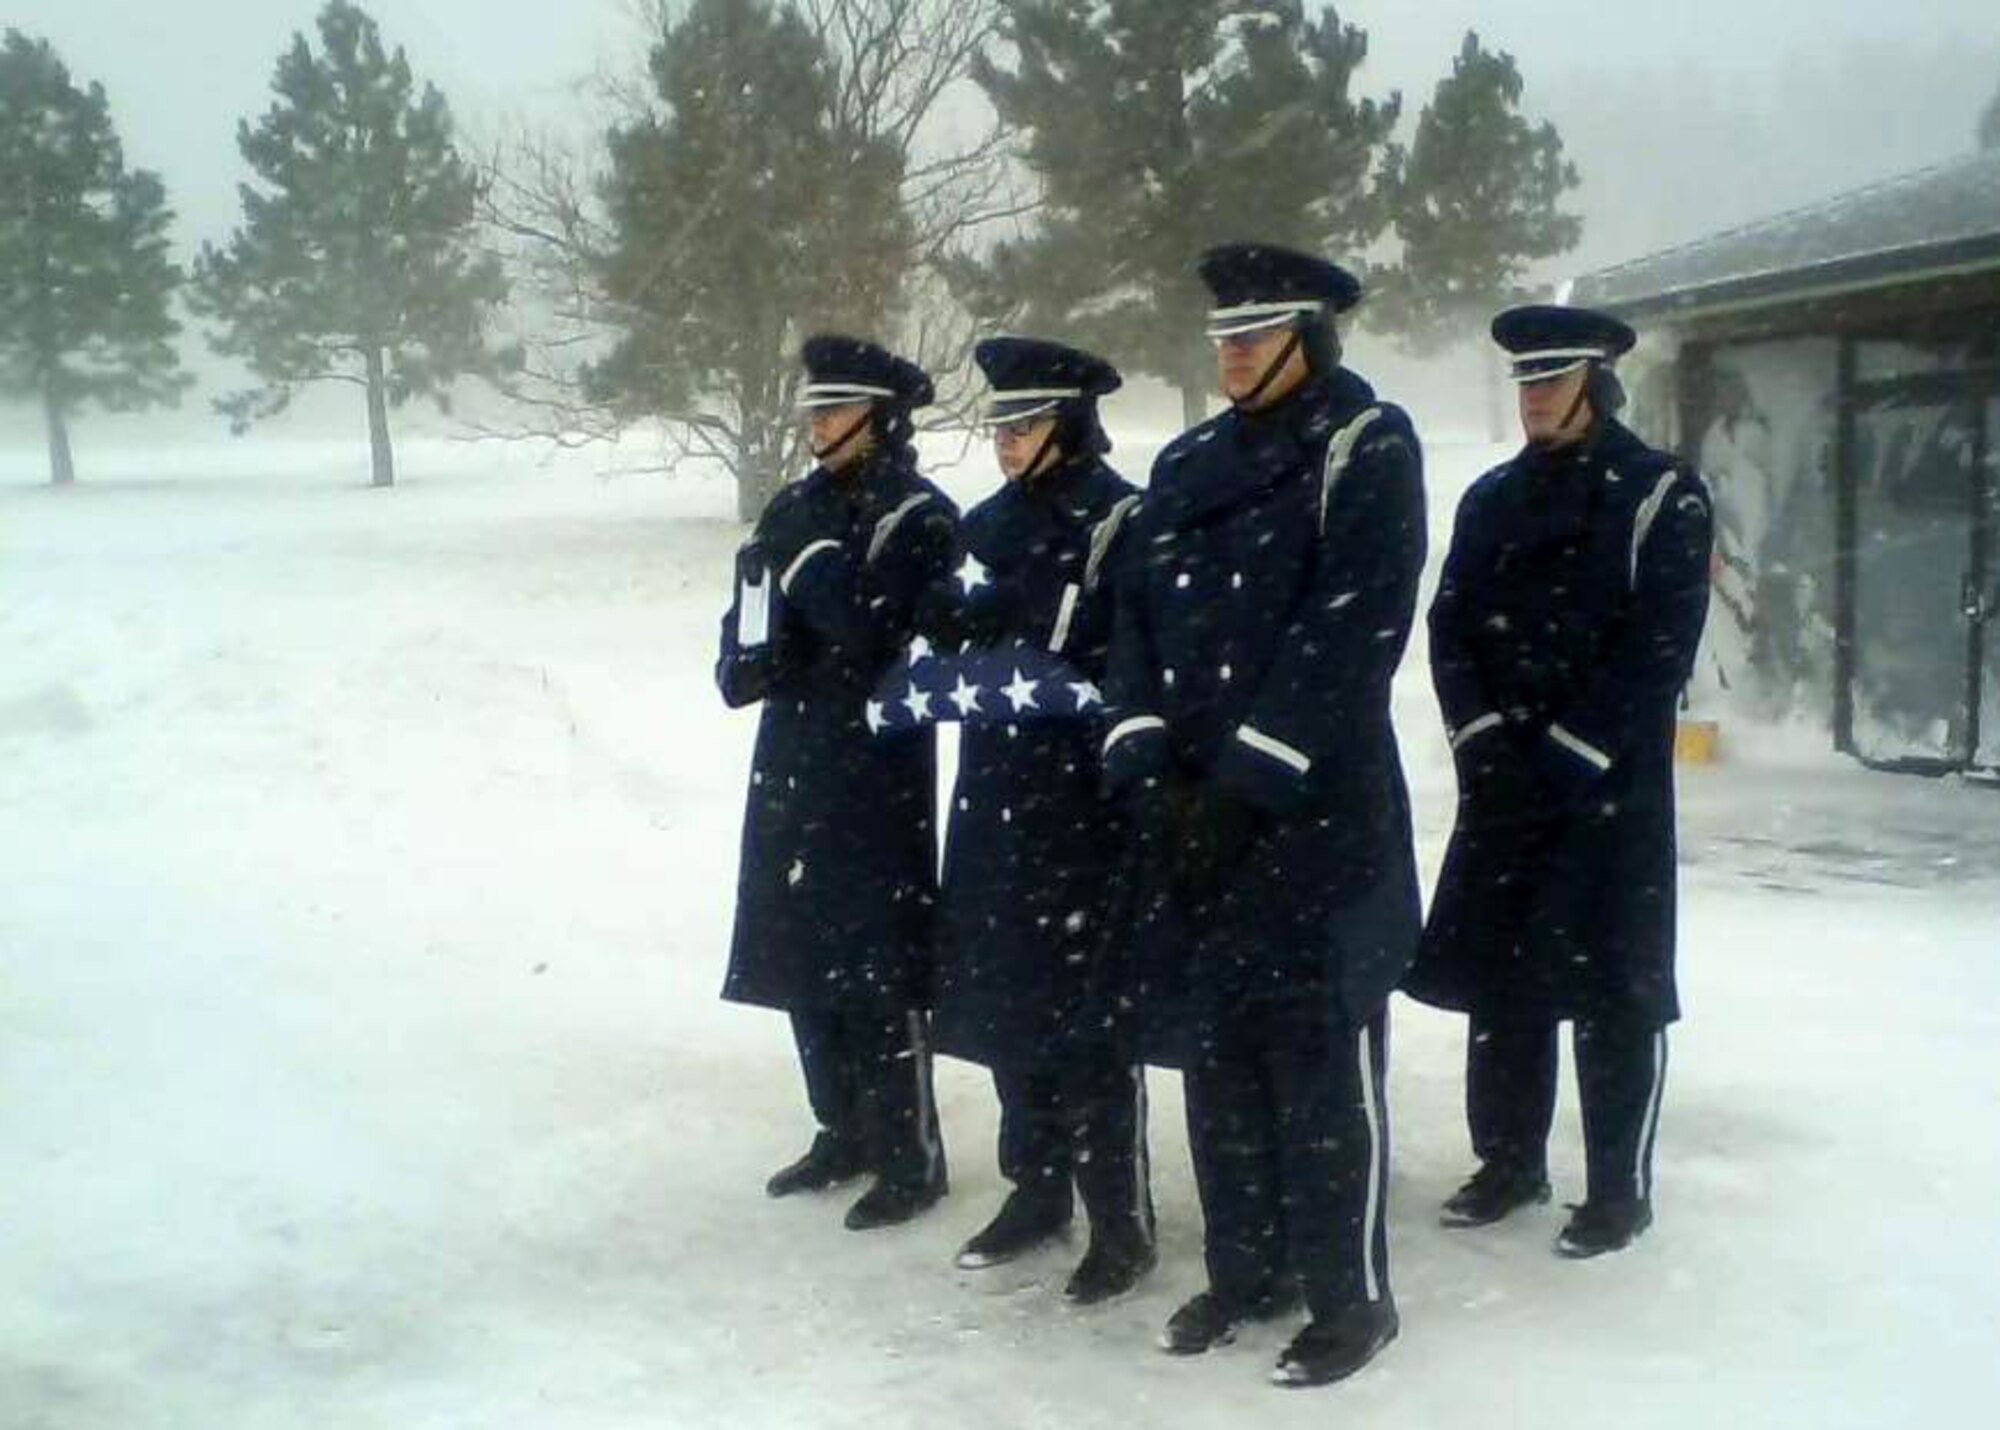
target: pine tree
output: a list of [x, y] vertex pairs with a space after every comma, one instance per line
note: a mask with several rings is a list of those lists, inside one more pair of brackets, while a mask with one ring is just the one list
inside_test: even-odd
[[170, 302], [183, 277], [170, 258], [166, 234], [172, 219], [160, 178], [146, 169], [127, 170], [102, 86], [77, 87], [50, 46], [9, 28], [0, 44], [0, 204], [0, 390], [30, 394], [44, 406], [52, 481], [61, 486], [75, 481], [68, 418], [85, 401], [116, 411], [177, 401], [188, 380], [179, 370]]
[[1980, 118], [1977, 135], [1980, 148], [1984, 151], [2000, 150], [2000, 89], [1996, 91]]
[[800, 426], [794, 406], [798, 341], [815, 328], [881, 334], [895, 311], [911, 262], [910, 233], [899, 195], [905, 167], [895, 144], [867, 137], [834, 119], [836, 73], [827, 49], [794, 12], [759, 0], [694, 0], [680, 20], [665, 19], [649, 67], [661, 111], [613, 131], [604, 196], [613, 237], [602, 267], [605, 290], [616, 308], [620, 339], [591, 377], [598, 391], [630, 413], [659, 416], [696, 435], [737, 479], [740, 515], [749, 520], [800, 461]]
[[1552, 123], [1533, 124], [1519, 112], [1524, 82], [1511, 55], [1483, 50], [1476, 32], [1467, 34], [1450, 76], [1440, 81], [1430, 104], [1423, 110], [1396, 194], [1394, 227], [1404, 246], [1400, 268], [1383, 276], [1369, 321], [1419, 353], [1432, 353], [1482, 328], [1492, 312], [1522, 298], [1528, 266], [1572, 249], [1581, 237], [1581, 219], [1559, 211], [1561, 197], [1579, 184], [1575, 166], [1564, 159], [1562, 141]]
[[1299, 0], [1005, 0], [1006, 37], [1016, 58], [1013, 70], [986, 63], [975, 74], [1002, 118], [1026, 132], [1024, 159], [1041, 181], [1045, 206], [1040, 231], [957, 268], [960, 291], [989, 325], [1012, 324], [1067, 337], [1180, 388], [1188, 420], [1198, 419], [1214, 376], [1201, 325], [1208, 298], [1192, 268], [1201, 250], [1219, 241], [1259, 239], [1313, 249], [1351, 262], [1382, 230], [1388, 217], [1382, 188], [1396, 157], [1389, 140], [1401, 99], [1356, 99], [1350, 91], [1367, 52], [1367, 36], [1328, 7], [1312, 18]]
[[331, 0], [318, 15], [319, 52], [299, 33], [277, 63], [272, 87], [277, 100], [257, 124], [239, 125], [238, 148], [260, 182], [241, 187], [245, 221], [223, 250], [206, 244], [196, 267], [199, 309], [221, 321], [217, 351], [245, 359], [262, 385], [218, 402], [237, 430], [286, 410], [301, 386], [332, 380], [366, 391], [374, 486], [390, 486], [395, 478], [387, 411], [421, 395], [447, 409], [450, 385], [461, 376], [490, 370], [499, 359], [485, 343], [485, 321], [506, 294], [498, 263], [476, 248], [478, 181], [454, 146], [452, 119], [442, 93], [427, 83], [420, 94], [402, 49], [386, 53], [375, 21], [348, 0]]

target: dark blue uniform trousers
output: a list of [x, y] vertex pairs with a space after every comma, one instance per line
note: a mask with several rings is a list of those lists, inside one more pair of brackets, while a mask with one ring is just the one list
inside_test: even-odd
[[920, 1012], [885, 1015], [834, 1009], [794, 1010], [790, 1016], [812, 1111], [826, 1133], [883, 1179], [908, 1188], [928, 1187], [945, 1176], [945, 1162], [932, 1087], [932, 1061], [925, 1018]]
[[[1648, 1019], [1614, 1016], [1576, 1022], [1573, 1043], [1587, 1160], [1587, 1197], [1594, 1201], [1651, 1197], [1653, 1152], [1666, 1069], [1666, 1031]], [[1480, 1160], [1546, 1178], [1546, 1147], [1556, 1104], [1558, 1067], [1558, 1026], [1554, 1021], [1497, 1019], [1474, 1015], [1468, 1040], [1467, 1111], [1474, 1151]]]
[[998, 1153], [1001, 1173], [1021, 1191], [1068, 1206], [1074, 1185], [1094, 1226], [1135, 1222], [1150, 1239], [1154, 1223], [1147, 1158], [1144, 1068], [1127, 1064], [1109, 1044], [1072, 1041], [1054, 1067], [1032, 1069], [995, 1069], [993, 1076], [1001, 1111]]
[[1212, 1291], [1231, 1308], [1246, 1308], [1298, 1284], [1314, 1317], [1329, 1316], [1352, 1304], [1390, 1300], [1385, 1217], [1389, 1132], [1385, 1097], [1388, 1023], [1386, 1008], [1359, 1025], [1344, 1020], [1328, 999], [1289, 998], [1241, 1005], [1229, 1012], [1204, 1040], [1185, 1072], [1186, 1107], [1197, 1185], [1205, 1222], [1205, 1256]]

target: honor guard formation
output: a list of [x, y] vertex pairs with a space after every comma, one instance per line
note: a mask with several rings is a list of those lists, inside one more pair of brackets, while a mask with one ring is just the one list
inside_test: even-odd
[[[964, 514], [917, 469], [913, 414], [934, 398], [928, 375], [872, 341], [829, 335], [805, 343], [800, 400], [816, 467], [773, 499], [738, 556], [716, 674], [725, 701], [762, 710], [747, 793], [727, 998], [788, 1014], [816, 1133], [765, 1188], [777, 1198], [866, 1179], [844, 1222], [858, 1232], [916, 1218], [949, 1188], [931, 1077], [936, 1052], [984, 1065], [993, 1076], [1004, 1198], [955, 1258], [968, 1271], [1008, 1262], [1087, 1223], [1064, 1296], [1085, 1305], [1121, 1295], [1158, 1268], [1147, 1146], [1146, 1067], [1180, 1070], [1203, 1229], [1202, 1284], [1161, 1327], [1162, 1351], [1198, 1356], [1254, 1321], [1299, 1321], [1271, 1376], [1287, 1387], [1335, 1382], [1362, 1368], [1399, 1334], [1387, 1239], [1389, 995], [1467, 1014], [1466, 1111], [1475, 1166], [1440, 1210], [1446, 1228], [1476, 1229], [1548, 1200], [1560, 1023], [1571, 1024], [1587, 1165], [1554, 1251], [1580, 1259], [1627, 1248], [1654, 1221], [1653, 1161], [1676, 998], [1673, 734], [1707, 606], [1711, 505], [1700, 477], [1623, 426], [1616, 363], [1636, 334], [1609, 314], [1540, 304], [1499, 313], [1491, 327], [1518, 387], [1523, 446], [1464, 495], [1428, 618], [1430, 664], [1459, 778], [1455, 827], [1426, 921], [1390, 693], [1416, 615], [1427, 528], [1421, 443], [1408, 415], [1343, 363], [1339, 317], [1362, 299], [1361, 283], [1335, 262], [1270, 244], [1238, 242], [1201, 257], [1223, 411], [1167, 445], [1141, 491], [1115, 470], [1098, 403], [1122, 384], [1113, 362], [1052, 340], [999, 334], [976, 345], [1000, 482]], [[961, 729], [940, 859], [935, 737], [947, 720]]]

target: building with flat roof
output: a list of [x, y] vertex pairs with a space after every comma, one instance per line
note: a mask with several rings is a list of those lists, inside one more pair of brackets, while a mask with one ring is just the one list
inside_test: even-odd
[[1621, 313], [1643, 331], [1647, 342], [1629, 365], [1635, 421], [1654, 441], [1684, 453], [1712, 484], [1717, 512], [1716, 592], [1699, 679], [1767, 712], [1823, 720], [1833, 746], [1875, 767], [1933, 773], [2000, 769], [2000, 152], [1983, 152], [1582, 277], [1569, 286], [1568, 301]]

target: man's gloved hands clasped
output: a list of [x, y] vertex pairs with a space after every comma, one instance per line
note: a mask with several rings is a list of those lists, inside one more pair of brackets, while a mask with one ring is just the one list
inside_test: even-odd
[[1173, 854], [1173, 884], [1178, 896], [1189, 907], [1207, 906], [1217, 898], [1240, 867], [1268, 819], [1262, 811], [1212, 784], [1189, 784], [1178, 837]]
[[1147, 862], [1160, 871], [1177, 900], [1190, 907], [1211, 904], [1239, 868], [1268, 821], [1265, 813], [1215, 786], [1178, 775], [1144, 781], [1125, 798], [1127, 812]]

